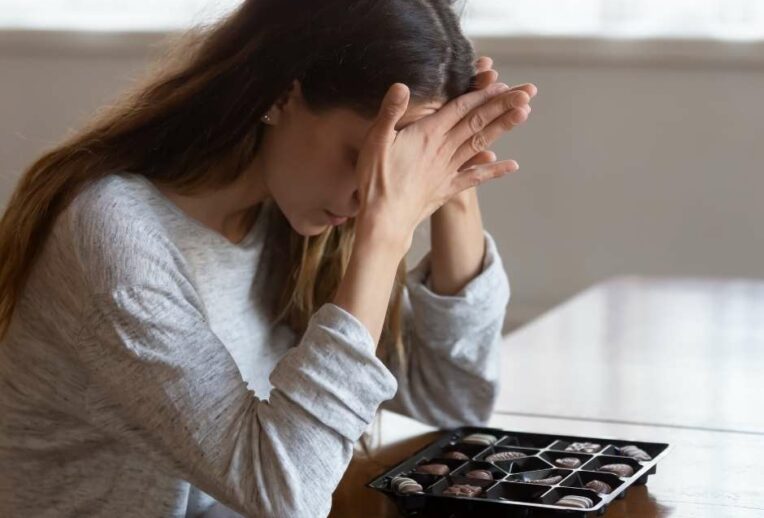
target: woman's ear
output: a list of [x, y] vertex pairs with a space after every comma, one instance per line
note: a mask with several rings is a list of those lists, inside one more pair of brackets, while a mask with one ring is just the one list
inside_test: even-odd
[[301, 105], [303, 101], [301, 83], [295, 79], [284, 93], [282, 93], [275, 103], [272, 106], [267, 113], [268, 117], [268, 123], [277, 125], [282, 118], [284, 112], [291, 103], [292, 106]]

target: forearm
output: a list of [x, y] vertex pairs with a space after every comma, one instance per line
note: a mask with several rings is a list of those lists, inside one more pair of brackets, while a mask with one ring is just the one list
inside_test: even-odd
[[407, 249], [406, 244], [402, 244], [396, 239], [389, 239], [381, 229], [366, 226], [362, 228], [357, 227], [355, 241], [347, 269], [339, 285], [333, 302], [352, 314], [366, 326], [374, 340], [375, 344], [379, 342], [398, 267]]
[[436, 293], [443, 295], [452, 295], [457, 293], [481, 271], [485, 250], [482, 221], [478, 201], [477, 191], [474, 187], [461, 192], [431, 215], [431, 261], [430, 288]]

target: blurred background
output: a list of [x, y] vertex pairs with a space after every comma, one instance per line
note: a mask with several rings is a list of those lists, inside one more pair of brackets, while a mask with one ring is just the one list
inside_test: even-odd
[[[764, 158], [764, 0], [469, 0], [456, 6], [479, 55], [492, 56], [501, 80], [512, 85], [533, 81], [539, 89], [529, 121], [505, 136], [492, 148], [501, 159], [514, 158], [522, 166], [519, 172], [479, 188], [484, 224], [497, 241], [513, 289], [504, 332], [524, 323], [593, 284], [617, 275], [764, 278]], [[135, 80], [161, 49], [166, 37], [191, 25], [213, 20], [239, 3], [232, 0], [0, 0], [0, 210], [4, 207], [18, 177], [33, 159]], [[429, 249], [429, 228], [425, 222], [419, 230], [408, 258], [410, 267]]]

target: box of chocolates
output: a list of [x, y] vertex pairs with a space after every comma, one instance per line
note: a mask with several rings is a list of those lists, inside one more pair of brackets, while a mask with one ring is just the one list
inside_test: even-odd
[[585, 516], [603, 515], [612, 500], [625, 497], [629, 486], [646, 484], [650, 474], [656, 473], [656, 464], [669, 450], [669, 444], [634, 441], [599, 437], [585, 437], [518, 432], [491, 428], [464, 427], [443, 431], [443, 435], [402, 462], [369, 482], [367, 486], [382, 492], [394, 500], [404, 516], [436, 516], [449, 517], [472, 516], [504, 517], [540, 515]]

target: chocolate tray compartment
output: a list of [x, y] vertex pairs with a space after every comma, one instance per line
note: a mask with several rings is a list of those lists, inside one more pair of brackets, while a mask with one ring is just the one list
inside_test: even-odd
[[[490, 480], [491, 481], [467, 478], [462, 476], [446, 476], [429, 488], [428, 493], [437, 496], [452, 498], [484, 498], [488, 489], [496, 483], [496, 481]], [[461, 496], [445, 495], [442, 494], [445, 489], [454, 485], [462, 485], [462, 484], [479, 487], [482, 489], [481, 493], [474, 497]]]
[[448, 466], [449, 470], [448, 474], [456, 470], [467, 462], [467, 461], [451, 459], [446, 459], [435, 457], [432, 458], [419, 460], [413, 468], [412, 472], [416, 472], [417, 468], [422, 465], [435, 464], [442, 464]]
[[[595, 492], [591, 490], [568, 487], [555, 487], [541, 497], [541, 502], [546, 505], [555, 506], [555, 509], [583, 512], [590, 512], [599, 506], [603, 499]], [[580, 509], [562, 506], [557, 506], [557, 500], [567, 495], [572, 495], [583, 496], [592, 500], [593, 505], [588, 509]], [[600, 515], [605, 512], [603, 508], [598, 509]]]
[[[622, 452], [620, 448], [627, 445], [631, 445], [636, 446], [642, 450], [653, 458], [660, 453], [660, 448], [651, 447], [650, 445], [645, 445], [641, 443], [629, 442], [624, 441], [617, 444], [610, 444], [606, 449], [602, 451], [602, 454], [608, 455], [628, 457], [630, 456]], [[651, 461], [651, 459], [641, 461], [635, 458], [639, 462], [647, 463]]]
[[[590, 460], [594, 457], [590, 454], [554, 451], [544, 451], [538, 456], [558, 468], [565, 469], [579, 469]], [[555, 461], [564, 458], [574, 458], [579, 460], [580, 464], [575, 467], [568, 467], [557, 465]]]
[[[533, 457], [537, 455], [540, 450], [520, 447], [495, 446], [487, 449], [475, 457], [475, 460], [486, 460], [491, 455], [503, 452], [516, 452], [524, 455], [521, 458]], [[509, 461], [487, 461], [490, 462], [511, 462]]]
[[[419, 473], [412, 472], [410, 473], [403, 473], [399, 476], [407, 477], [412, 479], [419, 483], [422, 487], [425, 492], [444, 477], [440, 476], [423, 474]], [[389, 482], [391, 484], [394, 477], [391, 477]], [[392, 488], [392, 485], [390, 485], [390, 489], [394, 491]]]
[[[445, 453], [452, 451], [458, 451], [467, 455], [471, 459], [475, 458], [485, 451], [490, 449], [490, 446], [486, 446], [456, 442], [452, 442], [443, 447], [442, 453]], [[442, 458], [442, 454], [438, 454], [440, 455]]]
[[535, 437], [530, 434], [520, 434], [516, 435], [506, 435], [495, 444], [495, 446], [506, 446], [539, 449], [547, 448], [552, 443], [552, 439], [549, 437]]
[[500, 468], [509, 473], [512, 474], [531, 471], [535, 471], [552, 468], [553, 467], [549, 463], [538, 457], [528, 457], [510, 461], [499, 461], [494, 463]]
[[524, 472], [516, 474], [512, 474], [507, 477], [506, 481], [535, 484], [537, 480], [547, 479], [551, 477], [559, 476], [562, 477], [560, 481], [555, 484], [548, 483], [545, 485], [558, 485], [572, 474], [572, 470], [552, 468], [553, 469], [545, 469], [534, 471]]
[[[593, 480], [598, 480], [607, 484], [613, 489], [609, 494], [618, 493], [617, 497], [622, 499], [626, 495], [625, 491], [619, 491], [619, 489], [625, 482], [617, 476], [609, 473], [602, 472], [578, 470], [574, 472], [568, 477], [562, 481], [561, 486], [568, 487], [572, 487], [593, 490], [584, 486]], [[602, 495], [604, 493], [597, 493]]]
[[560, 451], [566, 451], [567, 447], [574, 443], [589, 443], [598, 444], [599, 448], [595, 451], [590, 452], [584, 451], [572, 451], [568, 453], [581, 453], [591, 455], [601, 453], [606, 447], [610, 445], [610, 441], [604, 443], [601, 439], [585, 438], [584, 439], [572, 441], [573, 440], [556, 440], [549, 446], [549, 450]]
[[453, 472], [452, 475], [457, 476], [467, 477], [467, 473], [474, 470], [486, 470], [491, 472], [494, 481], [500, 480], [506, 477], [507, 473], [492, 463], [479, 461], [470, 461]]
[[504, 481], [496, 484], [487, 490], [486, 499], [494, 500], [533, 503], [540, 503], [541, 496], [552, 488], [549, 486]]
[[630, 479], [639, 471], [644, 467], [639, 462], [629, 457], [624, 457], [601, 455], [599, 455], [594, 457], [588, 462], [581, 467], [581, 470], [590, 471], [599, 471], [602, 466], [610, 464], [626, 464], [633, 468], [634, 474], [630, 476], [621, 478], [626, 479]]

